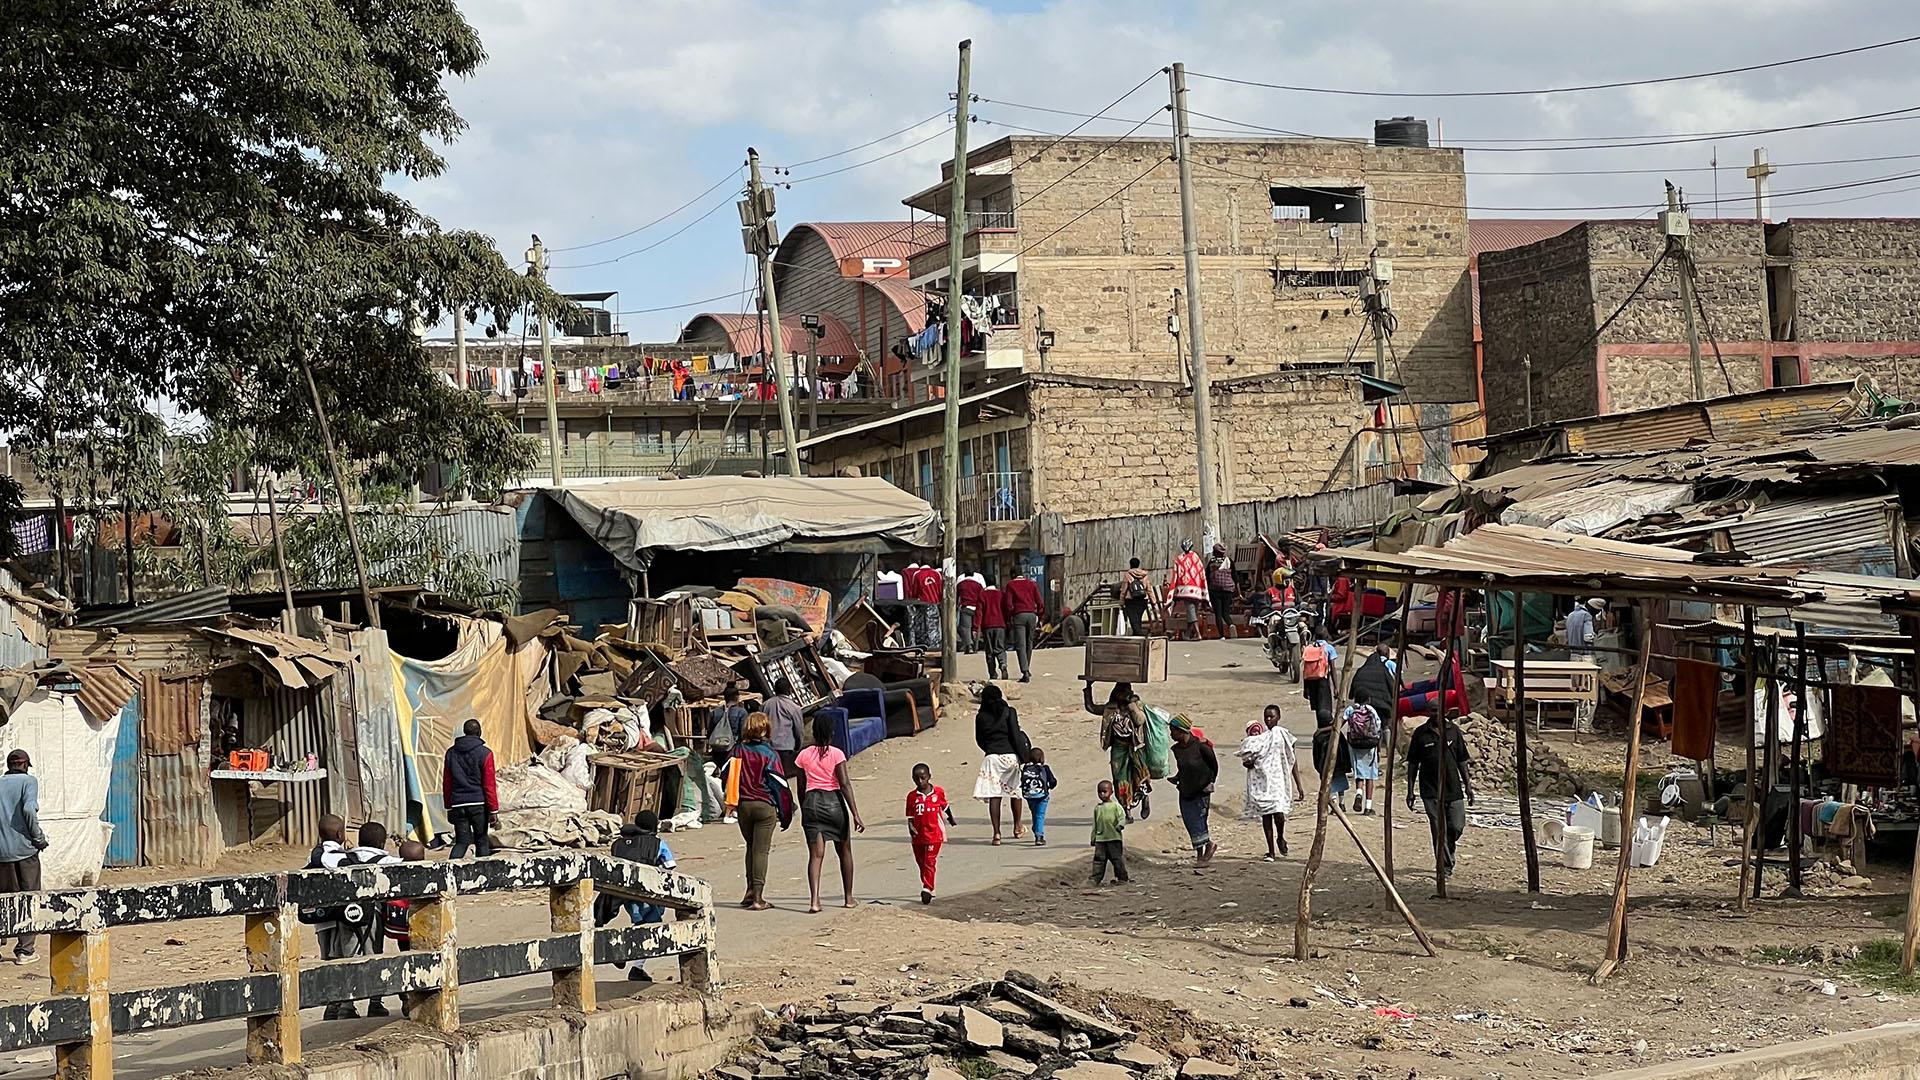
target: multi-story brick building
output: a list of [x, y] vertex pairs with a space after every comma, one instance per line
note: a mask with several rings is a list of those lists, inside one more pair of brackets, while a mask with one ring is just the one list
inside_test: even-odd
[[[1709, 395], [1873, 375], [1890, 394], [1912, 395], [1920, 385], [1920, 219], [1799, 219], [1778, 223], [1693, 219], [1691, 246], [1698, 277], [1705, 386]], [[1557, 235], [1477, 256], [1487, 427], [1496, 432], [1544, 422], [1676, 403], [1695, 396], [1677, 274], [1670, 264], [1655, 272], [1631, 304], [1626, 299], [1666, 244], [1656, 221], [1640, 219], [1580, 221]]]
[[[1294, 364], [1371, 357], [1361, 296], [1371, 253], [1392, 261], [1391, 301], [1398, 324], [1385, 376], [1405, 384], [1412, 401], [1467, 402], [1475, 397], [1468, 293], [1465, 182], [1461, 151], [1421, 146], [1380, 146], [1357, 140], [1225, 139], [1193, 142], [1195, 200], [1209, 367], [1216, 378], [1283, 370]], [[1177, 170], [1166, 139], [1010, 137], [970, 152], [962, 277], [968, 295], [997, 298], [999, 314], [985, 348], [967, 360], [968, 375], [989, 378], [1027, 371], [1180, 382], [1186, 370], [1168, 323], [1185, 285]], [[943, 239], [911, 256], [911, 284], [938, 290], [949, 272]], [[943, 182], [905, 200], [909, 206], [943, 219], [949, 213], [951, 162]], [[941, 378], [937, 361], [916, 369], [920, 380]]]

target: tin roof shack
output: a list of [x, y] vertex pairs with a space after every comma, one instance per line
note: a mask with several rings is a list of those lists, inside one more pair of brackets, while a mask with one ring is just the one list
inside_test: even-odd
[[117, 787], [123, 738], [138, 724], [135, 682], [112, 664], [72, 668], [62, 663], [44, 661], [29, 667], [0, 671], [0, 759], [17, 748], [29, 752], [39, 785], [39, 821], [50, 842], [41, 859], [43, 887], [51, 890], [96, 884], [116, 833], [132, 824], [125, 819], [131, 803], [110, 806], [109, 791]]

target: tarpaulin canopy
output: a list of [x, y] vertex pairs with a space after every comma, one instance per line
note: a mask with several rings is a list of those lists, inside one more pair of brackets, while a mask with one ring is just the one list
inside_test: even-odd
[[854, 540], [881, 540], [907, 547], [934, 547], [940, 543], [939, 515], [928, 503], [877, 477], [715, 477], [673, 480], [639, 480], [602, 485], [545, 489], [573, 519], [623, 565], [636, 571], [649, 568], [654, 549], [712, 551], [764, 548], [792, 541], [807, 543]]

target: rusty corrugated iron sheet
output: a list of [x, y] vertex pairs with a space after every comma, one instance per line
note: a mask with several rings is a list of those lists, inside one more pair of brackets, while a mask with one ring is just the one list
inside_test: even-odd
[[1601, 417], [1568, 426], [1565, 432], [1567, 448], [1572, 453], [1640, 452], [1681, 447], [1693, 442], [1711, 440], [1713, 432], [1705, 410], [1697, 404], [1690, 404]]
[[144, 864], [202, 868], [211, 866], [219, 854], [218, 832], [210, 782], [210, 733], [203, 721], [206, 681], [200, 676], [168, 678], [155, 671], [144, 676], [141, 695], [141, 851]]
[[78, 696], [81, 707], [95, 720], [105, 720], [120, 714], [125, 706], [138, 693], [138, 684], [123, 670], [116, 665], [106, 664], [88, 664], [70, 666], [81, 687]]
[[[311, 755], [322, 768], [338, 758], [329, 729], [333, 714], [331, 685], [317, 689], [268, 687], [264, 698], [248, 700], [250, 711], [246, 721], [248, 745], [267, 747], [275, 762], [295, 766]], [[275, 832], [262, 838], [256, 819], [255, 839], [265, 838], [293, 845], [309, 845], [316, 842], [320, 817], [330, 812], [328, 783], [317, 781], [273, 783], [270, 787], [283, 808]]]
[[1783, 435], [1826, 427], [1861, 416], [1863, 391], [1856, 383], [1836, 382], [1777, 388], [1765, 392], [1708, 400], [1701, 403], [1708, 417], [1714, 441], [1724, 443], [1778, 442]]
[[407, 815], [406, 765], [396, 698], [397, 682], [395, 663], [384, 630], [370, 628], [353, 634], [355, 658], [349, 682], [353, 703], [351, 713], [363, 806], [368, 818], [386, 823], [395, 836], [404, 832]]

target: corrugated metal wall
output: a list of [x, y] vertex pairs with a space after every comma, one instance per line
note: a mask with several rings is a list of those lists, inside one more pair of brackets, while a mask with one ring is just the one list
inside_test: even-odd
[[[335, 739], [328, 734], [333, 715], [332, 686], [337, 677], [313, 689], [293, 690], [270, 686], [262, 698], [248, 700], [245, 722], [247, 745], [267, 747], [276, 762], [301, 762], [311, 753], [323, 767], [334, 758]], [[260, 809], [271, 809], [273, 799], [254, 798], [254, 839], [306, 846], [315, 842], [320, 818], [331, 811], [327, 781], [271, 783], [273, 793], [279, 795], [279, 821], [261, 820]]]
[[407, 794], [404, 757], [398, 712], [395, 701], [395, 668], [385, 631], [371, 628], [352, 634], [355, 657], [349, 676], [354, 709], [352, 715], [355, 732], [360, 785], [366, 817], [386, 823], [394, 836], [403, 833], [407, 817]]
[[1898, 534], [1898, 499], [1890, 495], [1855, 499], [1836, 498], [1797, 502], [1763, 510], [1728, 525], [1727, 532], [1734, 549], [1752, 555], [1758, 563], [1806, 563], [1819, 569], [1856, 573], [1892, 574]]
[[1697, 405], [1689, 404], [1662, 410], [1597, 418], [1569, 426], [1564, 430], [1568, 449], [1571, 453], [1603, 453], [1613, 451], [1639, 451], [1676, 448], [1695, 440], [1709, 440], [1713, 433], [1705, 411]]
[[106, 865], [129, 867], [140, 865], [141, 852], [140, 839], [141, 781], [140, 754], [141, 697], [137, 693], [122, 708], [111, 773], [104, 819], [113, 826], [106, 854]]
[[[47, 630], [36, 612], [22, 605], [16, 605], [4, 596], [0, 596], [0, 669], [26, 666], [46, 657], [45, 643]], [[12, 575], [4, 569], [0, 569], [0, 591], [18, 592], [18, 584]]]
[[146, 672], [141, 695], [141, 845], [144, 864], [197, 868], [210, 867], [219, 855], [218, 834], [209, 775], [211, 734], [206, 723], [206, 680], [202, 677], [165, 678], [158, 672]]
[[[1159, 579], [1168, 573], [1184, 539], [1201, 540], [1198, 510], [1186, 512], [1131, 516], [1066, 523], [1063, 577], [1064, 602], [1076, 605], [1100, 583], [1116, 580], [1131, 558], [1136, 557]], [[1257, 535], [1270, 535], [1312, 526], [1343, 528], [1371, 526], [1385, 519], [1391, 512], [1393, 484], [1383, 483], [1364, 487], [1261, 502], [1222, 505], [1220, 509], [1222, 537], [1230, 547], [1252, 541]]]

